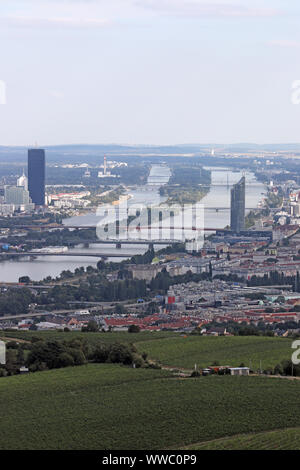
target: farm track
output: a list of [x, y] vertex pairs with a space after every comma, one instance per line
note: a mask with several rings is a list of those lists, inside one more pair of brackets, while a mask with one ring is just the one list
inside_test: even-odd
[[[238, 434], [217, 439], [195, 443], [187, 446], [177, 447], [177, 449], [184, 450], [300, 450], [300, 442], [299, 437], [300, 431], [300, 427], [294, 427], [292, 428], [279, 428], [268, 431], [256, 433], [252, 433]], [[293, 436], [293, 438], [287, 438], [288, 435]]]
[[30, 341], [16, 338], [6, 337], [7, 336], [3, 337], [0, 337], [0, 340], [5, 341], [5, 340], [10, 341], [12, 341], [18, 343], [30, 343]]

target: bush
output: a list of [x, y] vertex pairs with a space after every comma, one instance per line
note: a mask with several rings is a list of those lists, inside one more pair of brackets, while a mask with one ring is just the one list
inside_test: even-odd
[[140, 327], [136, 325], [130, 325], [128, 329], [128, 332], [131, 333], [139, 333], [140, 331]]
[[90, 360], [92, 360], [97, 363], [103, 363], [107, 362], [109, 354], [109, 350], [107, 346], [105, 345], [98, 345], [94, 350], [92, 354], [89, 357]]
[[86, 358], [82, 350], [72, 349], [70, 347], [69, 353], [73, 359], [74, 363], [74, 365], [82, 365], [86, 363]]
[[7, 342], [6, 345], [6, 349], [18, 349], [19, 346], [17, 342], [15, 341], [9, 341], [11, 342]]
[[6, 377], [8, 374], [6, 370], [1, 368], [0, 369], [0, 377]]
[[76, 341], [72, 342], [78, 347], [70, 347], [68, 343], [56, 341], [50, 341], [46, 342], [40, 341], [33, 344], [26, 363], [30, 370], [40, 370], [41, 366], [44, 371], [44, 366], [40, 365], [44, 364], [50, 369], [84, 364], [86, 362], [86, 358], [81, 348], [85, 346], [80, 340], [76, 345]]
[[161, 367], [158, 363], [150, 362], [148, 363], [147, 364], [147, 368], [151, 369], [160, 370], [161, 368]]
[[98, 332], [99, 330], [99, 329], [98, 325], [96, 321], [90, 320], [92, 321], [89, 321], [87, 326], [86, 327], [82, 327], [82, 332]]
[[108, 362], [113, 363], [122, 363], [125, 365], [129, 365], [133, 363], [133, 352], [137, 352], [132, 350], [132, 348], [128, 345], [118, 343], [111, 345], [108, 357]]
[[72, 356], [66, 352], [62, 353], [61, 353], [58, 358], [58, 363], [59, 367], [65, 367], [74, 366], [74, 360]]
[[132, 356], [132, 363], [136, 365], [135, 366], [136, 368], [140, 368], [145, 366], [145, 362], [139, 354], [133, 353]]
[[197, 378], [201, 376], [201, 374], [198, 370], [194, 370], [191, 374], [191, 376], [189, 377], [196, 378]]
[[283, 375], [283, 369], [281, 364], [277, 364], [274, 369], [274, 374], [277, 375]]
[[35, 362], [29, 366], [29, 371], [31, 372], [35, 372], [48, 370], [47, 364], [44, 362]]
[[135, 363], [136, 367], [141, 367], [145, 366], [145, 359], [139, 354], [134, 346], [130, 344], [114, 343], [115, 344], [108, 345], [102, 344], [97, 346], [89, 356], [89, 359], [95, 362], [100, 363], [118, 363], [126, 365], [130, 365]]

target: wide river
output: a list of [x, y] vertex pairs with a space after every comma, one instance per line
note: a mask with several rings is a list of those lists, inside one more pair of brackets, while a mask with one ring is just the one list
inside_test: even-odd
[[[94, 257], [89, 257], [88, 253], [110, 253], [114, 252], [132, 255], [145, 252], [148, 247], [141, 245], [125, 245], [120, 249], [116, 249], [115, 245], [91, 245], [88, 249], [79, 246], [68, 251], [73, 252], [88, 252], [86, 257], [65, 257], [59, 256], [55, 257], [47, 256], [39, 257], [34, 260], [26, 259], [11, 260], [0, 263], [0, 282], [17, 282], [20, 276], [27, 276], [36, 281], [41, 280], [48, 276], [56, 277], [64, 270], [73, 270], [78, 267], [96, 266], [98, 259]], [[204, 205], [204, 226], [212, 228], [222, 228], [230, 223], [230, 189], [244, 174], [246, 178], [246, 208], [255, 208], [262, 198], [265, 190], [265, 186], [257, 181], [253, 173], [247, 172], [233, 171], [229, 169], [211, 167], [212, 173], [212, 184], [209, 192], [201, 201]], [[158, 187], [162, 184], [167, 183], [171, 175], [170, 170], [167, 166], [153, 165], [148, 180], [148, 184], [130, 191], [131, 198], [125, 204], [129, 206], [144, 204], [158, 204], [164, 201], [159, 194]], [[64, 220], [66, 225], [89, 225], [94, 226], [101, 217], [95, 213]], [[227, 210], [216, 211], [215, 207], [228, 208]], [[118, 261], [125, 258], [112, 258], [112, 260]]]

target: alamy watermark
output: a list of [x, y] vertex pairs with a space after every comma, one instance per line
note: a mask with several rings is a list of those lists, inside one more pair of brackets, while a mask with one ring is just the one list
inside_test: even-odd
[[300, 353], [300, 340], [296, 340], [292, 343], [291, 347], [292, 349], [296, 349], [296, 350], [292, 355], [291, 359], [293, 364], [295, 365], [299, 365], [300, 363], [300, 357], [299, 359]]
[[0, 364], [4, 365], [5, 363], [6, 365], [6, 343], [2, 341], [0, 341]]
[[163, 241], [175, 243], [177, 242], [186, 244], [186, 248], [192, 251], [197, 251], [202, 248], [204, 240], [204, 205], [199, 203], [182, 205], [176, 204], [169, 205], [167, 204], [152, 205], [140, 204], [132, 204], [128, 205], [128, 201], [120, 199], [116, 205], [107, 204], [98, 208], [96, 216], [101, 218], [97, 224], [96, 231], [98, 239], [102, 240], [123, 241], [130, 241], [134, 243], [135, 240], [155, 243], [155, 241], [163, 242]]
[[300, 80], [294, 80], [291, 87], [292, 92], [291, 93], [291, 103], [295, 105], [299, 105], [300, 103]]
[[6, 103], [6, 83], [2, 80], [0, 80], [0, 105], [5, 105]]

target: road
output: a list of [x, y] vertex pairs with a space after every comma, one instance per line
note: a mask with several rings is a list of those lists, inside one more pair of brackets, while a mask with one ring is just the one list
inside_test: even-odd
[[[0, 322], [8, 320], [26, 319], [27, 318], [46, 316], [53, 315], [66, 315], [73, 314], [78, 311], [78, 308], [67, 310], [57, 310], [49, 312], [36, 312], [24, 314], [11, 315], [0, 317]], [[156, 300], [152, 300], [142, 303], [138, 303], [126, 304], [126, 301], [114, 302], [115, 305], [112, 305], [113, 302], [73, 302], [83, 305], [88, 305], [101, 306], [107, 310], [111, 310], [115, 309], [116, 304], [121, 304], [128, 308], [147, 305]]]

